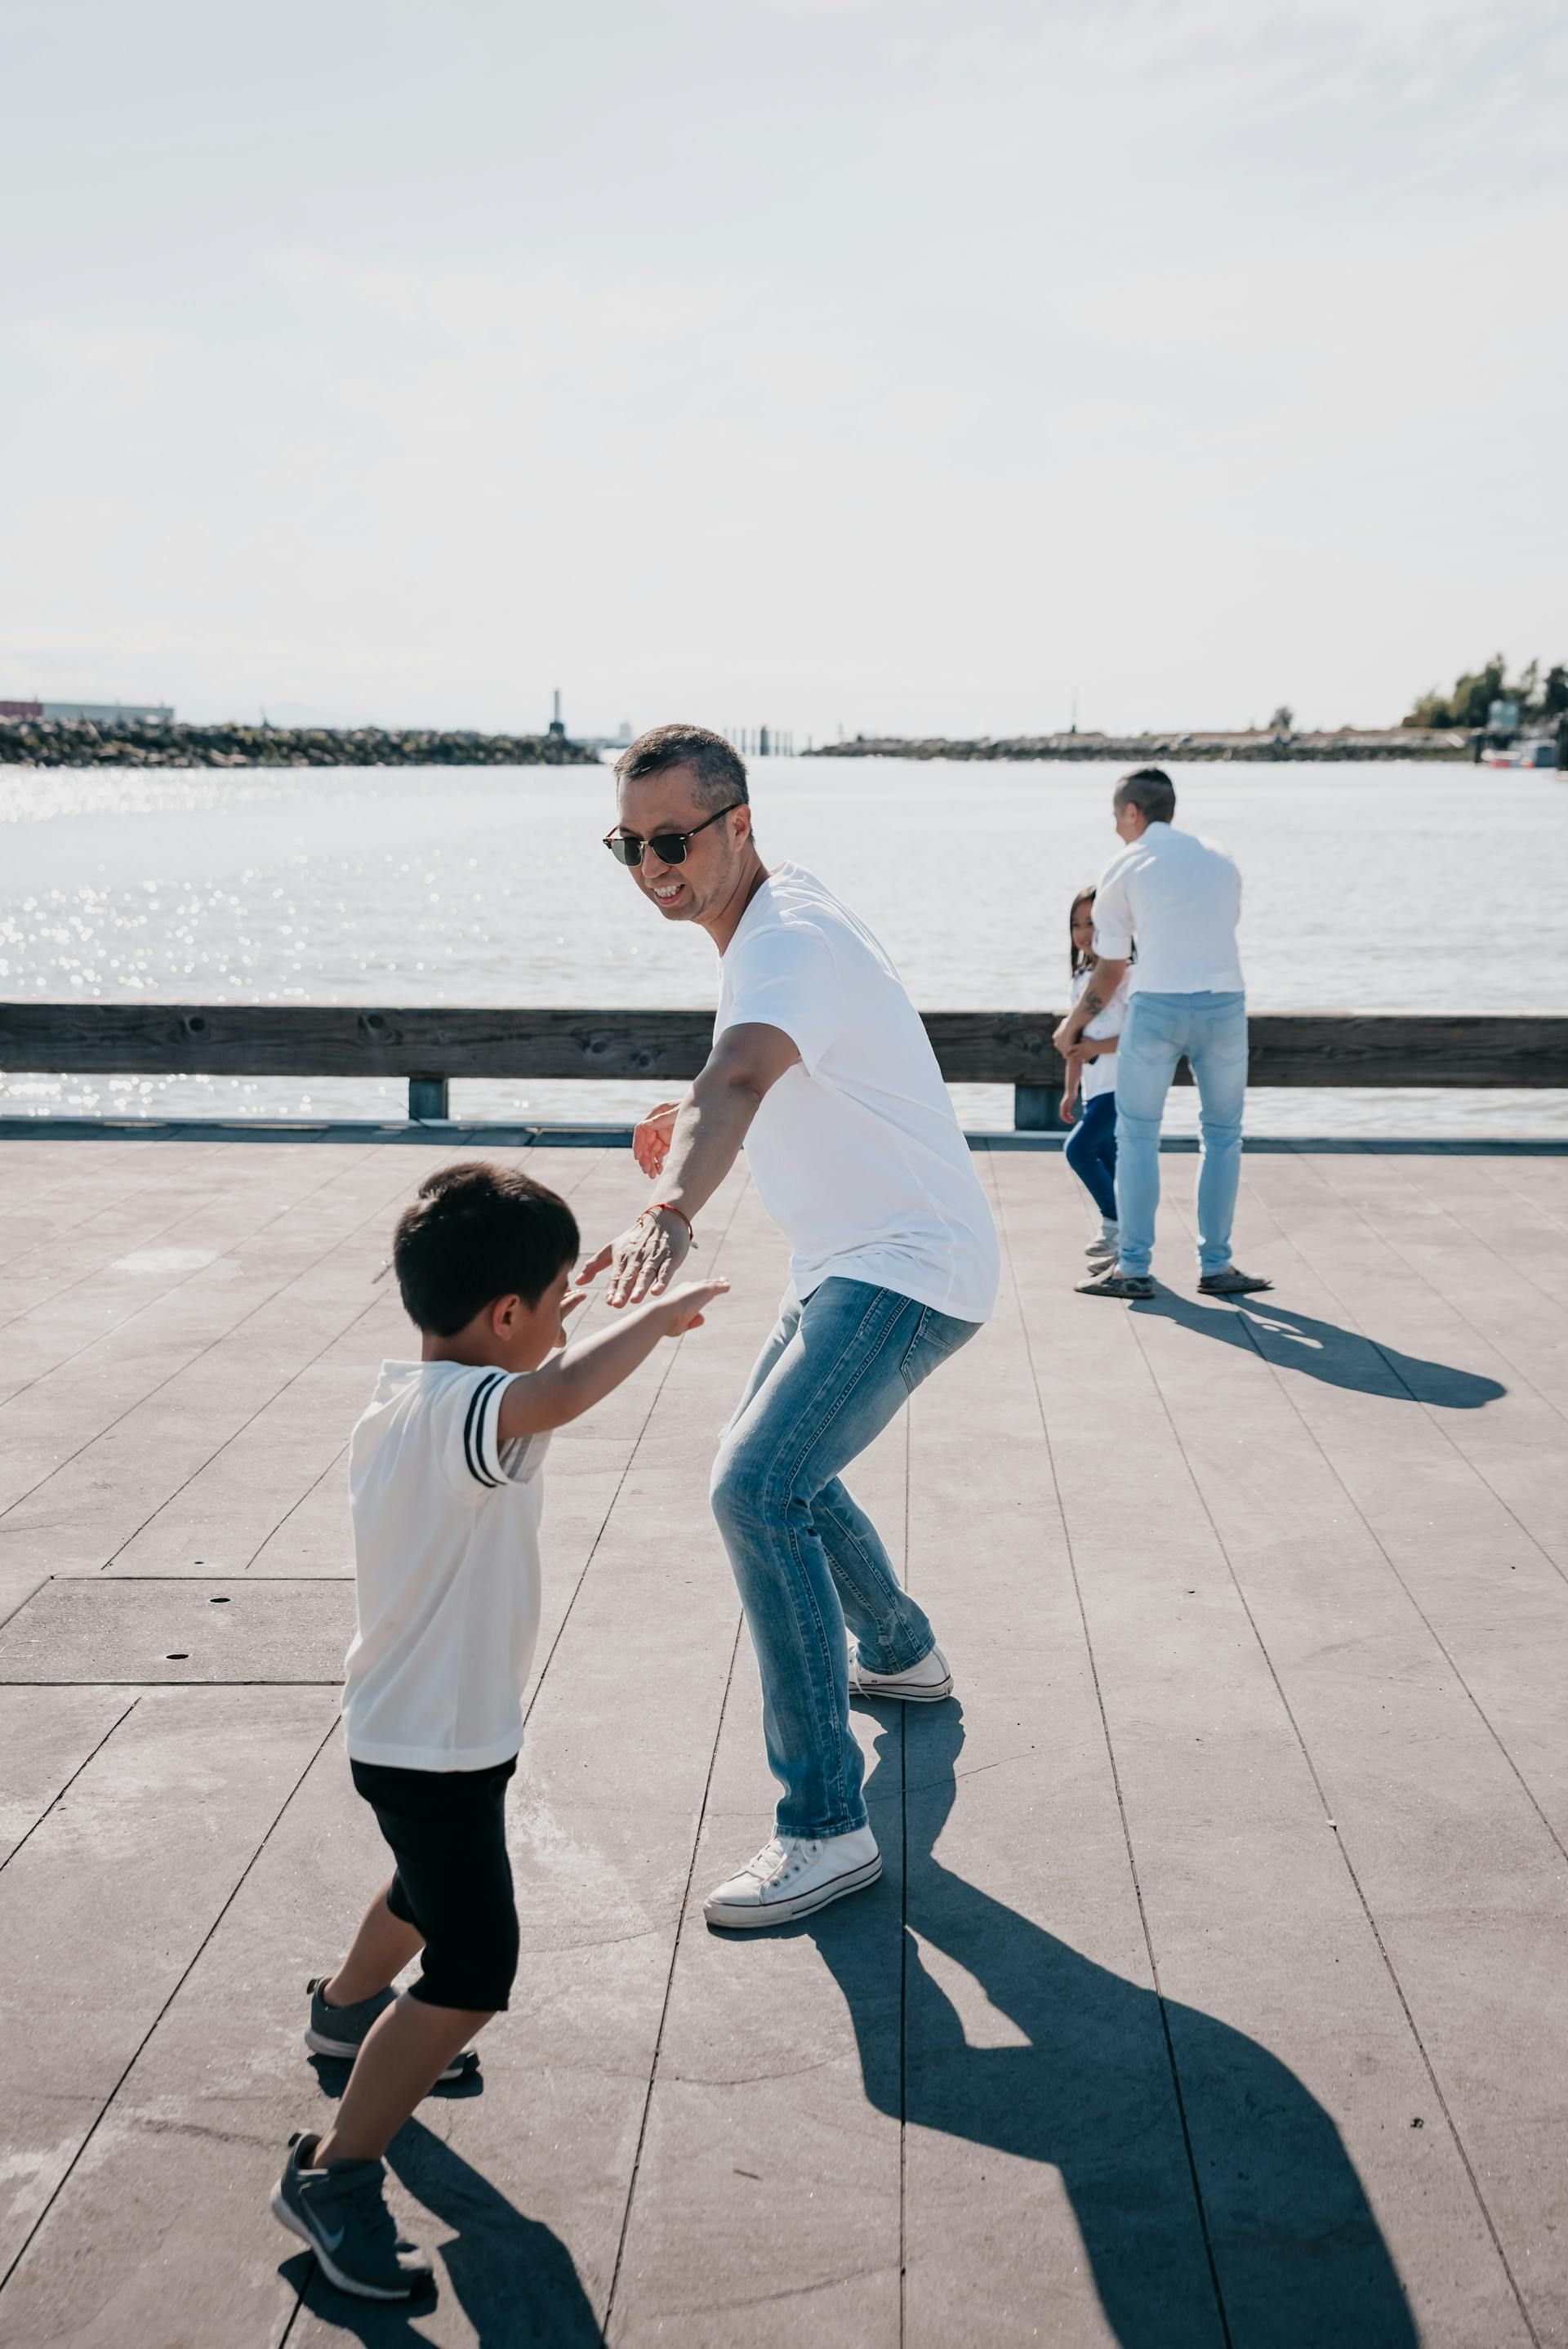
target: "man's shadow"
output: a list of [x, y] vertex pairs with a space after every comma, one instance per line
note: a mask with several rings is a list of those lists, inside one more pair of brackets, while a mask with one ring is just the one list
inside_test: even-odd
[[1446, 1409], [1474, 1410], [1502, 1397], [1508, 1390], [1491, 1377], [1408, 1354], [1396, 1348], [1261, 1297], [1233, 1307], [1208, 1305], [1161, 1288], [1154, 1299], [1135, 1303], [1131, 1309], [1145, 1317], [1168, 1319], [1205, 1338], [1259, 1351], [1273, 1363], [1338, 1387], [1395, 1400], [1420, 1402]]
[[[481, 2349], [603, 2349], [603, 2337], [569, 2252], [551, 2229], [520, 2212], [477, 2170], [417, 2118], [400, 2129], [387, 2153], [388, 2166], [423, 2209], [458, 2232], [441, 2248], [438, 2263], [438, 2288], [453, 2292]], [[373, 2349], [428, 2349], [429, 2333], [419, 2325], [436, 2303], [434, 2293], [402, 2304], [379, 2304], [356, 2299], [327, 2283], [309, 2253], [302, 2252], [281, 2266], [314, 2312]]]
[[[902, 1990], [856, 1902], [805, 1924], [851, 2008], [868, 2098], [886, 2115], [1060, 2172], [1107, 2320], [1122, 2349], [1216, 2349], [1226, 2341], [1284, 2349], [1415, 2349], [1418, 2332], [1367, 2197], [1333, 2120], [1284, 2064], [1239, 2030], [1117, 1975], [949, 1870], [933, 1852], [954, 1801], [963, 1723], [955, 1703], [913, 1725], [908, 1740], [906, 1922]], [[922, 1941], [967, 1971], [1027, 2044], [987, 2048], [968, 2044], [959, 2016], [922, 1961]], [[1016, 2274], [1040, 2278], [1038, 2307], [1016, 2314], [1051, 2328], [1043, 2241], [1037, 2259], [1018, 2245]], [[869, 1796], [903, 1731], [882, 1731]], [[909, 2238], [912, 2268], [922, 2260], [919, 2209]], [[973, 2240], [981, 2245], [991, 2230], [978, 2212]]]

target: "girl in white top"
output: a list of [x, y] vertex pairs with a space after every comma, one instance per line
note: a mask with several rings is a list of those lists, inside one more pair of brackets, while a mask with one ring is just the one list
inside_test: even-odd
[[[1084, 1027], [1078, 1047], [1068, 1056], [1061, 1111], [1062, 1122], [1074, 1127], [1064, 1150], [1068, 1164], [1090, 1194], [1101, 1220], [1101, 1231], [1085, 1251], [1094, 1263], [1116, 1261], [1119, 1237], [1115, 1191], [1116, 1140], [1115, 1054], [1127, 1008], [1128, 992], [1125, 976], [1106, 1005]], [[1072, 1006], [1076, 1008], [1090, 983], [1095, 966], [1093, 912], [1097, 890], [1088, 886], [1077, 892], [1069, 911], [1069, 959]]]

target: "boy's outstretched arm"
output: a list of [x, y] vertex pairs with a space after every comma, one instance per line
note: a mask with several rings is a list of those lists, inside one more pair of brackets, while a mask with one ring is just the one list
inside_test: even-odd
[[624, 1382], [662, 1340], [700, 1326], [706, 1307], [729, 1288], [725, 1279], [687, 1283], [618, 1318], [614, 1325], [596, 1331], [534, 1371], [514, 1375], [500, 1395], [498, 1436], [502, 1443], [553, 1430], [576, 1419]]

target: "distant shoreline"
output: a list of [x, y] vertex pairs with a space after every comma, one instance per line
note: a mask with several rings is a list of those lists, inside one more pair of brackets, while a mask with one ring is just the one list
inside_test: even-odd
[[1074, 732], [1040, 737], [963, 740], [856, 737], [853, 740], [818, 746], [802, 756], [832, 758], [891, 757], [910, 760], [995, 761], [1114, 761], [1123, 764], [1174, 760], [1271, 762], [1287, 761], [1474, 760], [1477, 738], [1470, 730], [1391, 729], [1282, 734], [1272, 730], [1153, 734], [1123, 737]]
[[0, 720], [0, 767], [114, 768], [129, 771], [170, 768], [253, 769], [360, 766], [597, 765], [597, 750], [554, 734], [525, 737], [421, 730], [287, 728], [23, 719]]

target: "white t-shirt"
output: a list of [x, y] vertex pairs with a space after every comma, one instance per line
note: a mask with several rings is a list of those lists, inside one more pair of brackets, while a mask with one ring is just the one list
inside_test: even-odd
[[531, 1667], [540, 1617], [540, 1466], [549, 1436], [498, 1444], [500, 1401], [511, 1374], [449, 1361], [387, 1361], [351, 1440], [349, 1471], [356, 1578], [356, 1632], [347, 1654], [342, 1708], [348, 1754], [363, 1762], [430, 1773], [489, 1768], [516, 1754], [521, 1743], [521, 1692]]
[[994, 1222], [923, 1023], [886, 954], [872, 935], [808, 872], [786, 864], [757, 890], [724, 956], [715, 1038], [738, 1024], [764, 1023], [788, 1033], [801, 1055], [765, 1096], [749, 1129], [745, 1153], [762, 1203], [791, 1241], [793, 1282], [801, 1299], [834, 1275], [883, 1288], [955, 1319], [983, 1323], [994, 1309], [1000, 1272]]
[[[1087, 1023], [1082, 1034], [1092, 1041], [1119, 1036], [1124, 1024], [1128, 1000], [1128, 982], [1125, 975], [1104, 1009]], [[1113, 1053], [1082, 1064], [1078, 1098], [1086, 1102], [1100, 1094], [1116, 1091], [1116, 1057]], [[1076, 1008], [1088, 984], [1090, 973], [1086, 968], [1072, 975], [1070, 1004]]]
[[1223, 851], [1165, 823], [1150, 823], [1140, 839], [1118, 852], [1099, 882], [1093, 908], [1096, 950], [1109, 958], [1125, 959], [1136, 940], [1138, 958], [1128, 977], [1130, 993], [1242, 992], [1243, 984], [1236, 937], [1242, 887], [1240, 870]]

